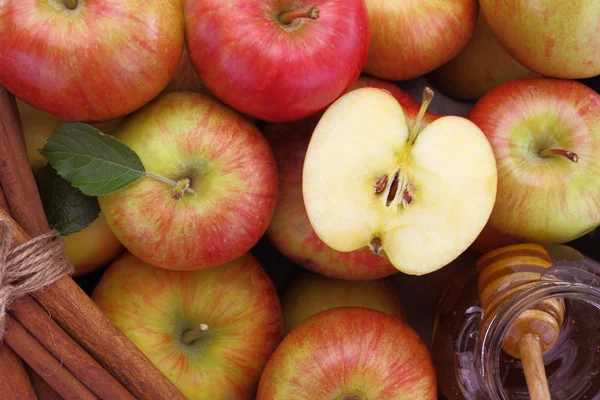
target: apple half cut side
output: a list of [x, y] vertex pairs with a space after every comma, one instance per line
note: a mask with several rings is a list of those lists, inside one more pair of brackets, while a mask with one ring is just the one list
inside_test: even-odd
[[404, 111], [396, 99], [386, 91], [374, 88], [361, 88], [343, 95], [327, 109], [314, 130], [307, 152], [303, 169], [303, 197], [310, 222], [319, 238], [330, 247], [340, 252], [349, 252], [368, 246], [378, 255], [383, 251], [398, 270], [411, 275], [423, 275], [439, 269], [451, 262], [470, 246], [483, 229], [491, 214], [495, 202], [497, 183], [496, 163], [492, 149], [483, 132], [473, 123], [463, 117], [449, 116], [441, 117], [422, 129], [420, 122], [433, 95], [431, 89], [425, 88], [424, 100], [416, 120], [410, 132]]

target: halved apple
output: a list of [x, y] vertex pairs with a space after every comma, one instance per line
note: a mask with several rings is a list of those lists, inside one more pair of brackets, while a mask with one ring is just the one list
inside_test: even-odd
[[362, 88], [343, 95], [327, 109], [315, 129], [308, 148], [303, 170], [303, 195], [310, 222], [320, 239], [337, 251], [348, 252], [369, 246], [375, 254], [385, 252], [394, 266], [405, 274], [422, 275], [440, 269], [460, 255], [476, 239], [488, 220], [495, 202], [497, 182], [496, 163], [492, 149], [483, 132], [473, 123], [463, 117], [449, 116], [441, 117], [421, 130], [420, 122], [434, 93], [426, 87], [417, 119], [410, 131], [403, 109], [392, 95], [382, 89]]

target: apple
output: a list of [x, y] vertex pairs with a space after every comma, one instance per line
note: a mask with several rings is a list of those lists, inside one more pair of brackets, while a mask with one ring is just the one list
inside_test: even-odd
[[466, 46], [451, 60], [428, 75], [435, 87], [455, 98], [466, 100], [474, 100], [478, 99], [490, 90], [502, 83], [519, 78], [539, 75], [526, 68], [509, 55], [495, 37], [485, 19], [484, 15], [480, 12], [473, 36]]
[[600, 151], [600, 95], [577, 81], [547, 78], [522, 78], [505, 83], [490, 91], [479, 100], [470, 112], [469, 117], [487, 136], [495, 154], [499, 176], [497, 198], [489, 223], [490, 227], [520, 241], [563, 243], [579, 237], [600, 225], [600, 168], [596, 158]]
[[404, 400], [437, 400], [436, 377], [431, 357], [421, 338], [406, 324], [396, 318], [379, 311], [358, 307], [342, 307], [321, 312], [306, 319], [286, 336], [269, 359], [259, 383], [256, 400], [272, 400], [279, 399], [294, 400], [317, 399], [355, 400], [385, 399]]
[[450, 263], [470, 246], [483, 229], [491, 213], [496, 197], [497, 175], [493, 150], [483, 133], [472, 121], [456, 116], [443, 116], [422, 129], [421, 120], [434, 92], [426, 88], [423, 104], [412, 127], [408, 125], [406, 114], [396, 99], [383, 89], [361, 88], [345, 94], [329, 107], [315, 128], [308, 147], [303, 167], [302, 192], [309, 220], [318, 237], [328, 246], [342, 253], [369, 247], [375, 255], [384, 252], [397, 269], [409, 275], [422, 275], [435, 271]]
[[348, 306], [363, 307], [380, 311], [395, 317], [406, 323], [406, 313], [399, 296], [391, 282], [387, 278], [361, 281], [355, 281], [336, 279], [309, 272], [303, 272], [287, 287], [281, 299], [284, 321], [284, 335], [310, 316], [329, 309]]
[[366, 0], [369, 18], [371, 38], [368, 57], [364, 70], [368, 74], [387, 80], [405, 80], [415, 78], [430, 72], [453, 58], [462, 48], [466, 46], [474, 31], [478, 9], [476, 0], [406, 0], [402, 1]]
[[[302, 169], [310, 137], [323, 113], [319, 113], [306, 119], [296, 122], [267, 124], [263, 130], [275, 154], [279, 173], [279, 191], [275, 209], [267, 234], [270, 240], [283, 255], [302, 267], [333, 278], [355, 280], [374, 279], [384, 277], [398, 272], [386, 258], [377, 256], [367, 249], [344, 253], [333, 250], [322, 242], [314, 231], [307, 216], [302, 195]], [[362, 77], [350, 86], [349, 91], [365, 87], [376, 87], [389, 91], [405, 108], [409, 125], [416, 117], [417, 111], [410, 108], [416, 102], [403, 91], [391, 83], [371, 78]], [[438, 117], [426, 113], [422, 125], [432, 122]]]
[[152, 100], [166, 86], [174, 72], [181, 55], [184, 39], [182, 6], [179, 0], [169, 0], [148, 3], [135, 0], [66, 0], [34, 1], [4, 0], [1, 5], [0, 22], [0, 83], [24, 102], [61, 120], [71, 121], [101, 122], [125, 116]]
[[105, 266], [114, 260], [123, 252], [124, 248], [108, 226], [102, 212], [90, 225], [80, 231], [66, 235], [61, 237], [64, 245], [65, 253], [70, 262], [74, 268], [74, 272], [73, 276], [79, 276], [84, 275]]
[[113, 263], [103, 275], [91, 297], [113, 323], [147, 356], [189, 400], [231, 400], [252, 399], [265, 364], [281, 339], [282, 315], [277, 294], [269, 277], [258, 262], [249, 254], [226, 264], [214, 268], [192, 271], [171, 271], [155, 267], [140, 260], [129, 253], [125, 253]]
[[[272, 216], [277, 195], [277, 173], [275, 159], [267, 141], [256, 127], [236, 112], [198, 93], [165, 93], [125, 120], [114, 136], [138, 154], [144, 166], [150, 173], [170, 179], [179, 184], [174, 188], [161, 181], [146, 177], [120, 191], [99, 197], [100, 206], [109, 226], [124, 246], [137, 257], [153, 265], [167, 269], [184, 270], [213, 267], [234, 260], [249, 251], [265, 232]], [[179, 190], [181, 185], [188, 186], [193, 192]]]
[[561, 0], [534, 1], [514, 0], [480, 0], [479, 4], [492, 30], [502, 45], [518, 62], [533, 71], [545, 76], [560, 78], [585, 78], [600, 74], [600, 37], [599, 33], [600, 5], [594, 0], [583, 0], [575, 3]]
[[184, 46], [181, 57], [174, 74], [167, 86], [163, 89], [162, 93], [177, 92], [194, 92], [203, 94], [209, 97], [214, 97], [202, 83], [191, 63], [189, 56], [189, 53], [186, 46]]
[[184, 12], [187, 44], [191, 61], [204, 85], [219, 99], [240, 112], [268, 122], [288, 122], [305, 118], [325, 108], [343, 93], [358, 77], [366, 61], [369, 42], [368, 18], [364, 0], [316, 0], [311, 2], [286, 0], [186, 0]]
[[[21, 99], [16, 99], [17, 105], [19, 113], [29, 162], [34, 174], [38, 172], [47, 165], [47, 159], [41, 155], [38, 150], [43, 148], [47, 140], [54, 131], [67, 122], [56, 118], [37, 109], [25, 103]], [[90, 124], [105, 134], [114, 134], [122, 119], [117, 119], [101, 123]]]

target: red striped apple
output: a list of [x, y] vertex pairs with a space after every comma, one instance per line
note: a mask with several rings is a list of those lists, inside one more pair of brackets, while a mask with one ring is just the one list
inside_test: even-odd
[[600, 4], [595, 0], [579, 0], [575, 2], [559, 0], [533, 1], [521, 0], [479, 0], [480, 7], [497, 39], [516, 60], [531, 70], [545, 76], [560, 78], [586, 78], [600, 74]]
[[278, 297], [269, 277], [257, 261], [249, 254], [227, 264], [205, 270], [189, 271], [170, 271], [154, 267], [126, 252], [109, 267], [94, 290], [92, 297], [99, 307], [112, 321], [164, 374], [189, 400], [239, 400], [252, 398], [265, 364], [281, 339], [282, 319]]
[[[267, 124], [263, 131], [274, 151], [279, 173], [279, 192], [274, 214], [267, 232], [269, 239], [280, 252], [297, 264], [305, 268], [330, 277], [353, 280], [376, 279], [398, 272], [386, 258], [377, 256], [367, 249], [350, 252], [338, 252], [323, 243], [315, 233], [307, 216], [302, 195], [302, 170], [306, 152], [312, 133], [322, 114], [320, 113], [307, 119], [291, 123]], [[404, 106], [409, 124], [416, 118], [417, 111], [409, 107], [414, 104], [418, 104], [406, 93], [391, 83], [371, 78], [362, 77], [350, 86], [350, 91], [364, 87], [378, 87], [391, 93]], [[423, 125], [431, 122], [438, 117], [430, 114], [425, 114]]]
[[469, 115], [469, 119], [479, 126], [491, 143], [496, 159], [499, 174], [497, 200], [489, 222], [489, 226], [500, 232], [522, 241], [563, 243], [579, 237], [600, 225], [600, 165], [597, 158], [600, 153], [600, 95], [584, 85], [575, 81], [546, 78], [523, 78], [502, 84], [486, 94], [476, 103]]
[[471, 100], [478, 99], [490, 90], [502, 83], [519, 78], [539, 75], [532, 72], [511, 57], [498, 41], [490, 29], [483, 14], [480, 12], [473, 36], [466, 46], [454, 58], [427, 76], [437, 88], [449, 95], [458, 99]]
[[369, 74], [379, 78], [390, 80], [405, 80], [415, 78], [430, 72], [450, 60], [466, 45], [473, 33], [477, 16], [478, 9], [476, 0], [408, 0], [398, 1], [376, 0], [366, 0], [369, 17], [371, 37], [368, 57], [364, 70]]
[[262, 120], [272, 122], [288, 122], [305, 118], [325, 108], [344, 92], [358, 77], [366, 61], [369, 43], [368, 18], [364, 0], [232, 0], [186, 0], [185, 7], [186, 41], [192, 62], [201, 80], [214, 95], [236, 110]]
[[181, 55], [184, 41], [183, 16], [180, 0], [169, 0], [154, 2], [141, 2], [137, 0], [52, 0], [48, 1], [20, 0], [2, 0], [0, 4], [0, 83], [17, 97], [36, 108], [62, 120], [96, 122], [116, 119], [135, 111], [158, 95], [171, 79]]
[[277, 192], [277, 175], [275, 159], [267, 141], [256, 127], [237, 113], [218, 102], [196, 93], [169, 93], [161, 96], [125, 120], [114, 136], [135, 151], [148, 171], [176, 182], [187, 182], [194, 193], [180, 193], [169, 185], [154, 179], [144, 178], [122, 190], [99, 198], [100, 207], [110, 227], [127, 249], [139, 258], [153, 265], [168, 269], [183, 270], [214, 267], [233, 260], [248, 252], [258, 241], [266, 230], [273, 214]]
[[316, 234], [326, 245], [340, 252], [349, 252], [369, 247], [374, 254], [384, 253], [398, 270], [411, 275], [422, 275], [435, 271], [450, 263], [471, 245], [485, 226], [494, 205], [497, 181], [496, 165], [493, 151], [483, 132], [473, 123], [462, 117], [444, 116], [423, 127], [420, 123], [434, 92], [426, 88], [423, 104], [411, 128], [408, 123], [406, 113], [396, 99], [386, 91], [373, 88], [361, 88], [345, 94], [330, 106], [319, 121], [311, 137], [303, 167], [302, 193], [309, 220]]
[[418, 335], [406, 324], [393, 317], [382, 312], [360, 307], [344, 307], [324, 311], [305, 320], [288, 334], [277, 348], [267, 363], [259, 384], [256, 400], [274, 400], [278, 399], [295, 400], [318, 399], [354, 400], [437, 400], [435, 372], [431, 358], [425, 345]]
[[286, 289], [281, 299], [284, 321], [284, 335], [309, 317], [323, 311], [340, 307], [363, 307], [380, 311], [395, 317], [406, 323], [406, 313], [396, 289], [389, 280], [385, 278], [362, 281], [353, 281], [330, 278], [325, 276], [308, 272], [304, 272], [293, 281]]

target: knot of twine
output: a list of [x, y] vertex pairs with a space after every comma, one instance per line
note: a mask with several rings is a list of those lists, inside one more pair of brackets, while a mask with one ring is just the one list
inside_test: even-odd
[[4, 219], [0, 219], [0, 343], [3, 339], [5, 334], [5, 320], [7, 311], [13, 302], [22, 297], [42, 290], [56, 281], [66, 274], [70, 275], [74, 270], [65, 255], [63, 243], [58, 232], [52, 231], [34, 238], [19, 246], [12, 248], [14, 238], [11, 223]]

